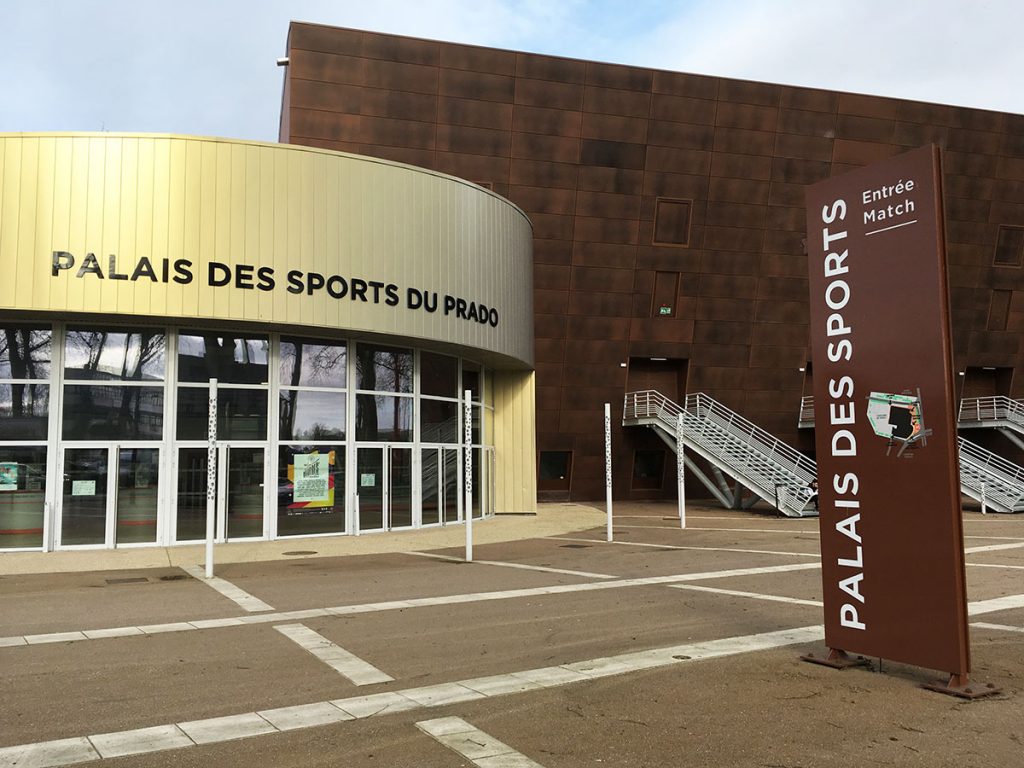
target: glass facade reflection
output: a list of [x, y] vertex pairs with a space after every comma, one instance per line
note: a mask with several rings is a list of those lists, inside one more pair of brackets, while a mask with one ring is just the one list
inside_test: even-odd
[[217, 541], [367, 532], [453, 523], [463, 520], [463, 388], [473, 389], [474, 515], [487, 508], [487, 457], [493, 434], [491, 390], [487, 371], [475, 363], [432, 352], [345, 340], [308, 339], [295, 336], [165, 328], [121, 328], [77, 323], [50, 327], [0, 323], [0, 550], [138, 546], [202, 541], [207, 532], [208, 490], [207, 456], [209, 379], [217, 378], [217, 463], [213, 476], [213, 526]]

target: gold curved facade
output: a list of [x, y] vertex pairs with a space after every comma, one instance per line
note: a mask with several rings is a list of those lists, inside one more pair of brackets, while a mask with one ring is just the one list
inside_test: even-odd
[[310, 148], [195, 137], [96, 133], [0, 135], [0, 308], [33, 312], [87, 313], [300, 326], [406, 339], [473, 350], [496, 368], [531, 368], [533, 357], [531, 225], [523, 213], [503, 198], [462, 180], [390, 162]]
[[[183, 544], [201, 537], [209, 483], [213, 481], [217, 540], [261, 539], [425, 527], [496, 513], [533, 511], [536, 503], [531, 223], [519, 208], [482, 187], [443, 174], [372, 158], [302, 147], [184, 136], [128, 134], [0, 134], [0, 550]], [[216, 466], [207, 473], [208, 380], [218, 380]], [[464, 497], [466, 439], [472, 444], [472, 497]]]

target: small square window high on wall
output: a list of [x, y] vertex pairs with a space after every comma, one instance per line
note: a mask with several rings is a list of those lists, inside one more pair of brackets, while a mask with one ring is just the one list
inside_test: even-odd
[[655, 213], [653, 244], [658, 245], [668, 245], [685, 247], [689, 245], [692, 201], [683, 199], [675, 199], [659, 198], [657, 202]]

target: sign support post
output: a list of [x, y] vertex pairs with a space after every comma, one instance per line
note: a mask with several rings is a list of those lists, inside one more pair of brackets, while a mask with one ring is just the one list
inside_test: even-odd
[[218, 380], [213, 378], [209, 380], [208, 427], [207, 486], [206, 536], [205, 557], [205, 575], [207, 579], [213, 578], [214, 572], [214, 543], [216, 516], [217, 441], [217, 394]]
[[611, 425], [610, 404], [606, 403], [604, 407], [605, 456], [606, 494], [607, 520], [606, 526], [607, 530], [606, 536], [608, 542], [613, 542], [612, 481], [611, 431]]
[[466, 533], [465, 554], [465, 562], [472, 562], [473, 558], [472, 521], [473, 517], [472, 500], [472, 412], [471, 391], [467, 388], [464, 392], [464, 433], [465, 455], [465, 529]]
[[683, 434], [683, 415], [681, 411], [677, 416], [676, 433], [677, 457], [677, 473], [679, 516], [681, 529], [686, 529], [686, 507], [684, 470], [685, 464]]

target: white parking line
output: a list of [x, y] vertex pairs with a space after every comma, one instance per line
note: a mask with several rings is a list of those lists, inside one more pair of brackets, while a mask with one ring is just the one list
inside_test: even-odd
[[[688, 546], [625, 541], [615, 541], [611, 544], [626, 546], [646, 547], [660, 549], [743, 553], [748, 554], [762, 554], [799, 557], [807, 557], [820, 559], [820, 555], [816, 553], [732, 548], [697, 546]], [[559, 537], [544, 537], [550, 540], [585, 542], [595, 544], [608, 544], [605, 539], [591, 539], [576, 537], [561, 536]]]
[[[475, 563], [480, 564], [518, 569], [529, 570], [567, 575], [601, 579], [616, 579], [616, 575], [603, 574], [591, 572], [534, 565], [504, 561], [483, 560], [475, 559]], [[464, 558], [457, 557], [427, 552], [406, 552], [405, 554], [442, 560], [452, 562], [464, 562]]]
[[971, 547], [964, 550], [966, 554], [1016, 549], [1024, 548], [1024, 540], [1017, 543], [1007, 544], [1001, 544], [981, 546]]
[[[799, 563], [793, 564], [624, 579], [499, 591], [471, 593], [302, 610], [217, 619], [207, 619], [155, 625], [144, 625], [136, 628], [146, 634], [163, 633], [219, 627], [243, 626], [329, 616], [343, 616], [416, 607], [426, 607], [589, 591], [696, 581], [814, 569], [821, 568], [819, 563]], [[83, 631], [65, 632], [0, 638], [0, 647], [18, 647], [43, 643], [82, 641], [91, 639]], [[90, 630], [90, 634], [137, 634], [130, 627], [105, 630]]]
[[471, 761], [475, 765], [483, 768], [544, 768], [541, 765], [458, 717], [446, 717], [416, 723], [417, 727], [440, 743]]
[[358, 686], [388, 682], [395, 679], [311, 629], [302, 624], [288, 624], [286, 625], [277, 625], [273, 628], [291, 640]]
[[972, 627], [1019, 633], [1024, 633], [1024, 627], [1020, 627], [982, 622], [971, 622]]
[[[252, 712], [100, 735], [96, 737], [103, 744], [128, 744], [133, 754], [228, 741], [345, 720], [493, 697], [532, 689], [537, 685], [547, 688], [653, 668], [819, 641], [825, 637], [823, 627], [819, 625], [628, 653], [559, 666], [521, 671], [504, 676], [474, 679], [359, 697], [320, 702], [261, 712]], [[0, 768], [50, 768], [98, 759], [101, 755], [86, 736], [0, 748]], [[501, 768], [506, 764], [497, 761], [483, 764], [489, 768]], [[342, 715], [338, 719], [324, 705], [336, 707]], [[506, 686], [494, 682], [499, 677], [511, 678]], [[178, 729], [188, 737], [188, 743], [175, 736]], [[525, 681], [531, 685], [514, 685], [517, 680]]]
[[668, 586], [676, 589], [696, 591], [757, 599], [765, 601], [779, 602], [791, 604], [822, 607], [824, 603], [820, 601], [757, 593], [685, 584], [672, 584]]
[[[687, 526], [686, 531], [738, 532], [764, 533], [779, 534], [812, 533], [817, 532], [817, 527], [798, 529], [790, 528], [768, 529], [757, 529], [733, 527], [717, 527]], [[681, 530], [678, 525], [643, 525], [615, 524], [615, 528], [630, 529]], [[1024, 540], [1020, 537], [972, 535], [964, 535], [964, 539], [1003, 540], [1021, 542], [1020, 546], [1024, 546]], [[693, 519], [688, 516], [688, 520]]]
[[270, 611], [274, 610], [271, 606], [246, 592], [228, 581], [218, 577], [207, 579], [203, 568], [199, 566], [181, 566], [183, 570], [196, 579], [212, 588], [238, 605], [244, 610], [252, 612]]
[[1020, 608], [1024, 607], [1024, 594], [1018, 594], [980, 601], [973, 602], [968, 604], [968, 615], [972, 616], [976, 615]]
[[966, 563], [967, 566], [979, 567], [1024, 570], [1024, 566], [1003, 564], [975, 563]]

